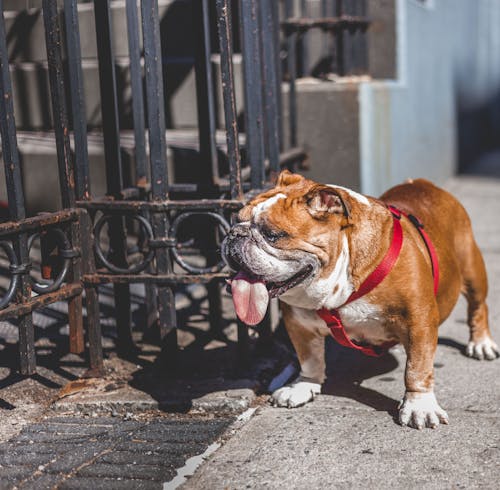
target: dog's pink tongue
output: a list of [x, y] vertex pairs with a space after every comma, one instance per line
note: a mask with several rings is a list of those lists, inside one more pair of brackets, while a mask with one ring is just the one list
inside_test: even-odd
[[241, 321], [249, 325], [255, 325], [261, 322], [265, 315], [269, 301], [269, 294], [264, 283], [260, 281], [256, 281], [247, 276], [244, 272], [239, 272], [231, 282], [231, 288], [233, 300], [236, 312]]

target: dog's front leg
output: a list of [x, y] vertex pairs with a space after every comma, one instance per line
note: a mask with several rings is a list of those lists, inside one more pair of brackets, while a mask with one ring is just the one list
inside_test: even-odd
[[325, 378], [325, 363], [324, 348], [325, 336], [329, 334], [329, 330], [324, 323], [314, 311], [293, 307], [282, 303], [283, 317], [287, 331], [297, 354], [301, 369], [299, 377], [289, 384], [277, 390], [272, 394], [271, 403], [276, 406], [292, 408], [300, 406], [314, 399], [315, 395], [320, 393], [322, 384]]
[[440, 423], [448, 424], [448, 417], [445, 411], [439, 406], [434, 393], [434, 370], [433, 365], [435, 352], [437, 347], [437, 319], [433, 322], [430, 318], [428, 323], [424, 326], [410, 328], [408, 336], [404, 344], [407, 355], [405, 378], [406, 392], [399, 408], [399, 420], [401, 424], [420, 429], [427, 427], [436, 428]]

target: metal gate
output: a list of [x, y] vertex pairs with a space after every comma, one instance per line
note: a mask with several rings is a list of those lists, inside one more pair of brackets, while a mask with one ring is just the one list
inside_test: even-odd
[[[211, 328], [217, 330], [221, 311], [220, 297], [221, 283], [229, 275], [215, 249], [230, 225], [232, 215], [250, 195], [270, 185], [282, 167], [294, 168], [307, 158], [303, 150], [297, 146], [296, 97], [297, 59], [304, 72], [306, 52], [303, 38], [312, 28], [325, 31], [325, 52], [335, 51], [324, 74], [334, 69], [340, 74], [345, 73], [345, 33], [355, 36], [367, 28], [363, 2], [335, 2], [335, 16], [326, 8], [334, 2], [322, 1], [322, 15], [318, 18], [303, 18], [289, 0], [281, 3], [267, 0], [197, 0], [193, 2], [196, 43], [195, 63], [198, 134], [196, 144], [200, 165], [188, 171], [190, 181], [176, 182], [168, 172], [163, 61], [158, 0], [126, 0], [126, 26], [128, 37], [135, 159], [133, 171], [125, 175], [120, 142], [121, 134], [110, 0], [94, 0], [107, 190], [105, 198], [94, 198], [91, 188], [77, 0], [65, 0], [59, 13], [57, 0], [42, 0], [51, 98], [63, 211], [26, 218], [20, 163], [18, 153], [2, 0], [0, 0], [0, 122], [10, 218], [10, 222], [0, 224], [1, 246], [9, 260], [10, 286], [0, 302], [0, 318], [19, 318], [21, 373], [30, 375], [36, 371], [32, 310], [63, 299], [69, 301], [70, 351], [80, 353], [84, 350], [84, 329], [87, 334], [90, 368], [95, 375], [102, 370], [102, 352], [99, 319], [98, 285], [113, 284], [118, 335], [117, 349], [126, 356], [135, 350], [131, 332], [130, 283], [143, 283], [146, 287], [147, 318], [161, 342], [164, 360], [174, 369], [177, 346], [174, 289], [179, 284], [205, 283], [209, 297]], [[216, 51], [219, 55], [226, 144], [217, 141], [214, 77], [211, 58]], [[234, 35], [241, 48], [245, 111], [241, 122], [235, 98]], [[36, 281], [31, 276], [29, 250], [40, 239], [43, 278]], [[289, 108], [287, 138], [283, 138], [282, 79], [288, 80]], [[186, 236], [186, 229], [201, 229], [203, 239], [196, 241]], [[240, 324], [238, 331], [240, 344], [245, 345], [247, 329]], [[86, 330], [83, 326], [82, 297], [86, 306]], [[352, 4], [359, 6], [353, 11], [341, 10]], [[55, 256], [59, 262], [51, 270]], [[290, 142], [284, 149], [283, 139]]]

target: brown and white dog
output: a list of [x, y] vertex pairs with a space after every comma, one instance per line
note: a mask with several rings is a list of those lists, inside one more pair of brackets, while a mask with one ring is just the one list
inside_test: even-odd
[[[402, 343], [407, 355], [405, 381], [406, 391], [399, 410], [399, 423], [417, 428], [432, 427], [448, 422], [448, 415], [437, 403], [434, 393], [433, 361], [438, 339], [438, 328], [454, 307], [461, 292], [468, 300], [468, 320], [470, 339], [466, 349], [467, 355], [479, 359], [495, 359], [499, 351], [490, 334], [486, 302], [487, 278], [483, 259], [473, 236], [469, 217], [460, 203], [449, 193], [422, 179], [408, 182], [390, 189], [378, 200], [339, 186], [323, 185], [286, 171], [280, 175], [275, 188], [259, 195], [240, 211], [238, 224], [233, 227], [223, 243], [223, 256], [230, 267], [239, 272], [231, 283], [236, 312], [243, 322], [254, 326], [263, 319], [270, 297], [280, 297], [285, 325], [297, 353], [301, 368], [300, 376], [292, 383], [273, 392], [271, 400], [276, 406], [295, 407], [305, 404], [320, 392], [325, 376], [324, 339], [331, 332], [316, 311], [322, 309], [337, 310], [348, 336], [357, 343], [379, 346], [389, 342]], [[382, 282], [366, 295], [345, 305], [347, 300], [381, 261], [390, 247], [394, 224], [388, 204], [419, 217], [433, 243], [439, 260], [439, 288], [435, 296], [430, 255], [421, 235], [408, 218], [401, 217], [404, 240], [397, 261]]]

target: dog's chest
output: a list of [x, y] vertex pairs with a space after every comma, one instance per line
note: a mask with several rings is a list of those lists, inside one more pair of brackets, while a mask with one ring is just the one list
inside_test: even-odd
[[361, 298], [338, 309], [344, 327], [349, 338], [357, 342], [373, 345], [377, 345], [387, 342], [390, 336], [385, 326], [386, 324], [385, 318], [382, 310], [379, 306], [368, 303], [362, 299]]

